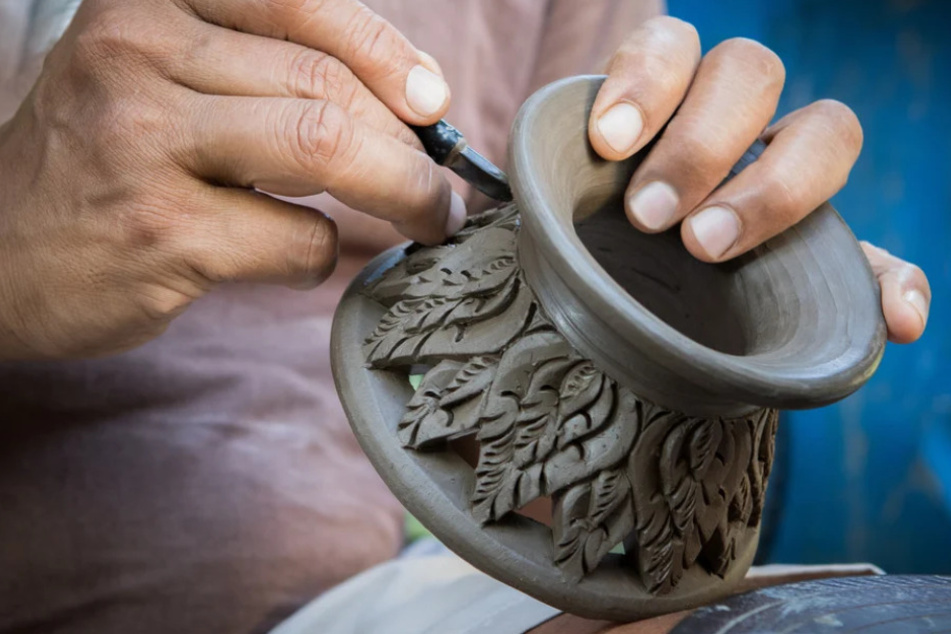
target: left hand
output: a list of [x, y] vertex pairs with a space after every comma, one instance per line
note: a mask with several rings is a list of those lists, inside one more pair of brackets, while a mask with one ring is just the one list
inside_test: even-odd
[[[639, 150], [665, 127], [663, 134], [635, 173], [625, 195], [625, 209], [631, 223], [648, 233], [662, 232], [682, 221], [681, 234], [686, 249], [700, 260], [717, 263], [739, 256], [800, 221], [843, 187], [862, 147], [863, 133], [856, 115], [844, 104], [831, 100], [819, 100], [769, 125], [775, 113], [785, 79], [785, 69], [777, 54], [755, 41], [739, 38], [723, 41], [702, 58], [697, 30], [683, 21], [666, 16], [648, 20], [628, 38], [609, 63], [608, 76], [597, 97], [589, 125], [589, 136], [594, 149], [606, 160], [624, 160]], [[883, 309], [891, 340], [910, 343], [924, 331], [930, 297], [927, 279], [918, 267], [865, 247], [883, 287]], [[759, 159], [722, 187], [718, 187], [741, 156], [758, 137], [770, 144]], [[904, 271], [901, 284], [886, 284], [881, 275], [886, 264], [893, 273], [896, 266]]]

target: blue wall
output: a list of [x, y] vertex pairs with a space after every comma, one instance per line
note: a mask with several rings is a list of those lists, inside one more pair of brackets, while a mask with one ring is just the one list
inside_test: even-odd
[[792, 413], [786, 417], [787, 474], [778, 523], [773, 524], [769, 560], [790, 562], [873, 561], [890, 572], [951, 572], [951, 328], [951, 177], [951, 1], [939, 0], [667, 0], [670, 14], [696, 24], [706, 50], [728, 37], [747, 36], [767, 44], [781, 56], [787, 67], [787, 86], [779, 111], [781, 115], [825, 96], [841, 100], [855, 109], [865, 129], [865, 146], [847, 187], [832, 200], [857, 235], [919, 264], [929, 276], [934, 294], [928, 332], [919, 343], [908, 347], [889, 345], [879, 371], [866, 387], [840, 404], [816, 411]]

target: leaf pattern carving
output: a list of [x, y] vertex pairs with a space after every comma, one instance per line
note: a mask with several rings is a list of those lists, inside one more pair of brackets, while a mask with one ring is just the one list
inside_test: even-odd
[[397, 428], [398, 439], [409, 450], [430, 449], [465, 434], [474, 434], [480, 446], [470, 504], [473, 518], [484, 525], [497, 522], [536, 499], [550, 495], [553, 505], [551, 530], [553, 563], [570, 579], [579, 580], [593, 571], [615, 546], [625, 545], [622, 560], [650, 593], [663, 594], [675, 588], [687, 571], [700, 567], [709, 574], [723, 576], [736, 556], [737, 542], [759, 523], [772, 458], [777, 412], [765, 409], [734, 419], [692, 417], [659, 406], [637, 396], [580, 355], [554, 328], [522, 277], [514, 257], [518, 220], [513, 206], [473, 218], [451, 243], [437, 247], [417, 247], [365, 290], [387, 310], [363, 346], [370, 368], [407, 371], [420, 365], [429, 367]]
[[[392, 270], [370, 289], [370, 293], [380, 292], [385, 300], [393, 302], [375, 330], [364, 343], [364, 352], [372, 367], [395, 367], [417, 364], [435, 364], [446, 358], [464, 361], [475, 355], [499, 352], [523, 331], [531, 314], [533, 298], [519, 276], [514, 256], [514, 232], [498, 227], [490, 227], [457, 245], [447, 245], [421, 250], [406, 259], [398, 270]], [[410, 262], [415, 257], [425, 263], [426, 269]], [[409, 280], [401, 279], [397, 273], [408, 276]]]

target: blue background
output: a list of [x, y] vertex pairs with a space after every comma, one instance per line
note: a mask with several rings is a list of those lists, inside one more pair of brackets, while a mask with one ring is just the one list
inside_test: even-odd
[[865, 129], [865, 147], [847, 186], [832, 202], [859, 236], [923, 267], [931, 282], [933, 298], [928, 331], [918, 344], [903, 347], [890, 344], [879, 371], [864, 389], [839, 404], [816, 411], [791, 413], [785, 417], [783, 482], [776, 488], [781, 501], [765, 544], [767, 560], [781, 562], [871, 561], [891, 572], [951, 573], [951, 348], [951, 292], [951, 165], [951, 1], [943, 0], [668, 0], [669, 13], [696, 25], [705, 50], [730, 37], [743, 36], [759, 40], [778, 53], [787, 67], [787, 84], [778, 117], [819, 98], [836, 98], [853, 107]]

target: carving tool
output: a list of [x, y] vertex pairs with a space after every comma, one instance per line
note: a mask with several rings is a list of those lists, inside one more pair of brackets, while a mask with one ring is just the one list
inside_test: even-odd
[[504, 202], [511, 201], [513, 197], [507, 177], [503, 171], [469, 146], [464, 136], [454, 127], [444, 120], [430, 126], [410, 126], [420, 139], [427, 153], [437, 164], [447, 167], [488, 197]]

